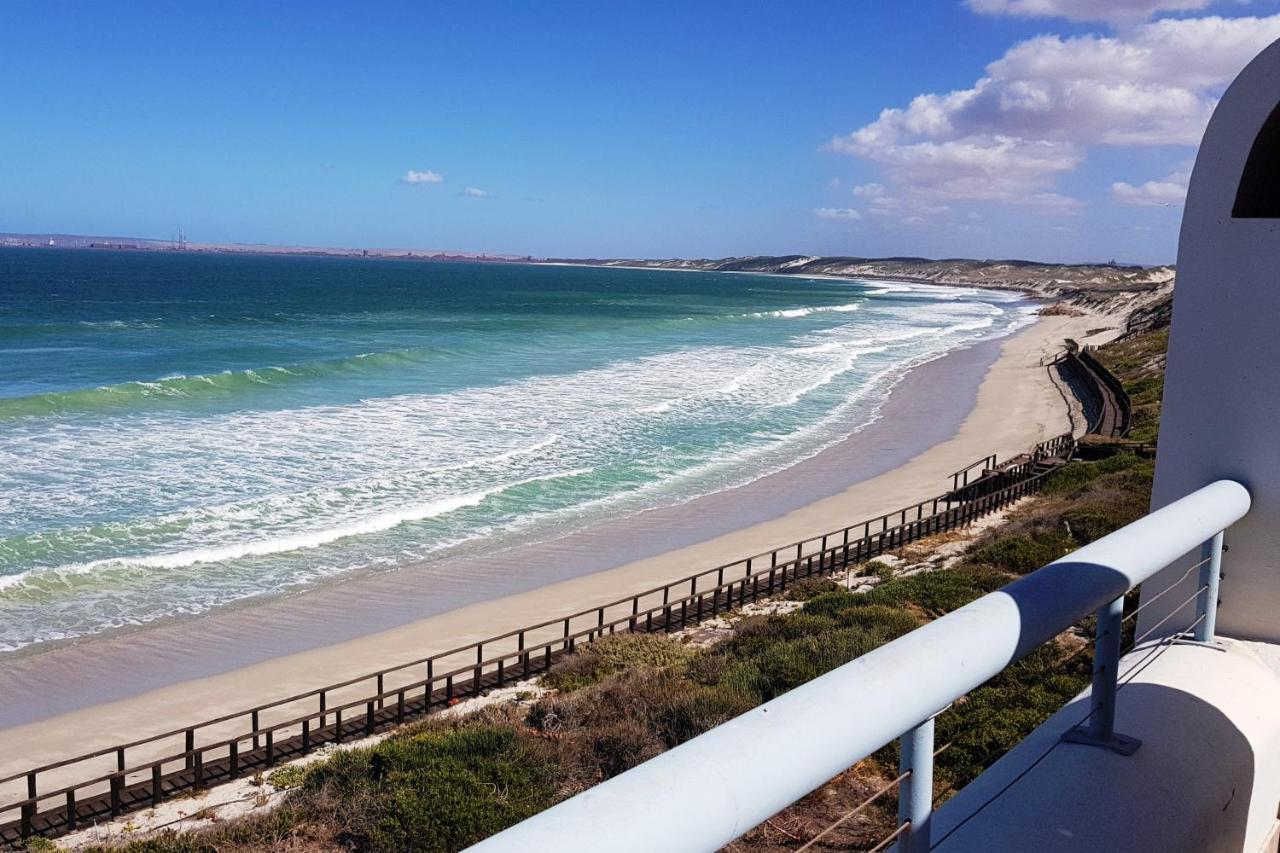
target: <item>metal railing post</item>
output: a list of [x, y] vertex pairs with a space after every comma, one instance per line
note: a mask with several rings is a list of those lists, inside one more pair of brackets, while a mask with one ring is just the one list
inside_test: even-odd
[[1099, 609], [1096, 616], [1097, 620], [1091, 694], [1091, 713], [1087, 724], [1071, 729], [1062, 736], [1064, 742], [1103, 747], [1124, 755], [1132, 755], [1142, 743], [1139, 739], [1115, 733], [1114, 729], [1118, 674], [1123, 622], [1124, 597], [1120, 596]]
[[1224, 532], [1221, 531], [1201, 546], [1201, 560], [1203, 564], [1200, 569], [1199, 584], [1203, 591], [1197, 599], [1197, 617], [1200, 617], [1195, 629], [1194, 638], [1197, 642], [1211, 643], [1215, 640], [1217, 610], [1221, 572], [1221, 562], [1223, 550]]
[[897, 853], [928, 853], [931, 845], [931, 826], [933, 791], [934, 745], [935, 723], [932, 717], [902, 735], [900, 749], [899, 775], [908, 774], [900, 784], [898, 795], [898, 825], [909, 824], [897, 846]]

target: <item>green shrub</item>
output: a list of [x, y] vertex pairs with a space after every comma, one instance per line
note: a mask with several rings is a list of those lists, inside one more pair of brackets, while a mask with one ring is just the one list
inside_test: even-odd
[[822, 633], [772, 643], [748, 659], [740, 659], [725, 669], [721, 682], [729, 688], [762, 702], [767, 701], [862, 655], [901, 635], [884, 626], [871, 628], [839, 628]]
[[971, 552], [967, 558], [971, 562], [990, 566], [1018, 574], [1029, 573], [1067, 554], [1080, 544], [1062, 531], [1025, 535], [1008, 535], [1000, 536]]
[[608, 636], [588, 645], [579, 647], [577, 652], [555, 666], [542, 680], [546, 686], [565, 692], [577, 690], [600, 681], [608, 676], [632, 667], [684, 667], [694, 655], [695, 651], [676, 638], [660, 634], [637, 633]]
[[526, 723], [549, 736], [558, 762], [576, 787], [585, 787], [623, 771], [748, 709], [753, 703], [721, 687], [700, 685], [669, 669], [637, 668], [622, 672], [573, 693], [546, 695], [529, 710]]
[[951, 570], [923, 573], [906, 577], [895, 578], [858, 597], [862, 606], [880, 605], [894, 607], [914, 605], [932, 618], [956, 609], [985, 594], [1003, 586], [1009, 580], [1006, 575], [980, 567], [958, 567]]
[[739, 623], [733, 636], [723, 644], [718, 651], [736, 656], [751, 656], [780, 642], [815, 634], [822, 634], [835, 628], [836, 624], [831, 618], [821, 611], [822, 603], [834, 597], [852, 597], [843, 590], [818, 596], [807, 603], [801, 610], [791, 614], [750, 617]]
[[794, 583], [787, 591], [784, 597], [788, 600], [803, 602], [822, 594], [842, 589], [839, 584], [829, 578], [809, 577]]
[[855, 593], [842, 589], [835, 591], [813, 598], [797, 613], [788, 615], [787, 619], [799, 621], [805, 618], [812, 619], [826, 619], [831, 627], [835, 624], [829, 620], [852, 608], [861, 606], [865, 599], [863, 593]]
[[1043, 494], [1053, 496], [1074, 494], [1102, 474], [1095, 463], [1076, 461], [1068, 464], [1060, 468], [1049, 477], [1042, 491]]
[[1140, 477], [1149, 478], [1153, 468], [1153, 463], [1130, 452], [1119, 452], [1100, 460], [1091, 462], [1075, 461], [1057, 470], [1048, 480], [1042, 493], [1049, 496], [1079, 496], [1094, 482], [1108, 475], [1129, 471], [1138, 473]]
[[615, 721], [608, 725], [593, 727], [586, 742], [592, 754], [594, 764], [601, 780], [611, 778], [656, 756], [662, 751], [663, 745], [657, 741], [652, 730], [643, 722], [635, 719], [624, 718]]
[[876, 577], [882, 580], [887, 580], [893, 577], [895, 572], [894, 568], [881, 560], [874, 560], [865, 564], [862, 568], [862, 574]]
[[286, 765], [268, 774], [267, 781], [277, 789], [298, 788], [305, 780], [307, 769], [301, 766], [293, 765]]
[[333, 816], [343, 827], [341, 842], [352, 849], [388, 851], [457, 850], [476, 842], [551, 805], [556, 800], [556, 771], [545, 755], [510, 727], [476, 726], [440, 731], [429, 731], [393, 737], [373, 747], [337, 753], [308, 772], [302, 791], [317, 806], [334, 810]]
[[[122, 847], [92, 846], [85, 848], [86, 853], [104, 853], [111, 851], [133, 853], [219, 853], [218, 845], [206, 839], [202, 835], [166, 830], [150, 838], [132, 841]], [[26, 849], [32, 853], [51, 853], [59, 848], [55, 846], [32, 846], [29, 841]]]
[[899, 607], [874, 605], [851, 608], [839, 614], [835, 619], [843, 627], [847, 627], [881, 631], [890, 638], [901, 636], [920, 626], [921, 620], [909, 610]]
[[41, 837], [33, 837], [27, 839], [23, 842], [25, 850], [29, 853], [55, 853], [59, 849], [56, 843], [48, 839]]
[[1094, 541], [1129, 523], [1115, 512], [1103, 507], [1086, 507], [1064, 512], [1063, 519], [1070, 532], [1070, 536], [1074, 544], [1081, 545]]
[[723, 685], [691, 687], [668, 704], [656, 718], [658, 732], [668, 747], [676, 746], [750, 710], [755, 704], [749, 696]]
[[1088, 684], [1092, 663], [1087, 653], [1063, 665], [1065, 652], [1055, 643], [1049, 643], [1035, 650], [1022, 660], [967, 696], [939, 717], [937, 738], [941, 743], [951, 742], [952, 746], [938, 757], [938, 771], [954, 788], [966, 784], [1061, 708]]

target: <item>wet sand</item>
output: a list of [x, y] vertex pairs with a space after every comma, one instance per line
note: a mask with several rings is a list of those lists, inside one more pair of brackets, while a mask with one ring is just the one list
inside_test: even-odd
[[960, 350], [913, 370], [894, 388], [878, 420], [850, 438], [793, 467], [747, 485], [513, 551], [446, 564], [430, 564], [329, 584], [310, 592], [12, 658], [0, 666], [0, 775], [227, 713], [600, 604], [723, 563], [862, 520], [945, 491], [952, 471], [995, 451], [1003, 460], [1069, 428], [1066, 402], [1040, 361], [1060, 348], [1062, 340], [1109, 324], [1097, 317], [1045, 317], [1013, 336]]

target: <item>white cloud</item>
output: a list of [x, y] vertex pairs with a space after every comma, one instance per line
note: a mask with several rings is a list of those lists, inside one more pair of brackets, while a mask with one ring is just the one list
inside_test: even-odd
[[1117, 25], [1130, 25], [1148, 20], [1159, 12], [1180, 12], [1201, 10], [1210, 5], [1211, 0], [967, 0], [967, 4], [975, 13], [1021, 17], [1058, 17], [1076, 21], [1102, 21]]
[[854, 186], [852, 192], [854, 196], [864, 198], [875, 198], [882, 197], [886, 191], [882, 183], [868, 183]]
[[1076, 169], [1090, 145], [1196, 145], [1221, 90], [1252, 57], [1280, 35], [1280, 14], [1272, 17], [1165, 19], [1139, 26], [1120, 36], [1041, 36], [1018, 43], [986, 68], [986, 74], [969, 89], [917, 96], [906, 107], [885, 109], [875, 121], [830, 143], [833, 150], [881, 165], [894, 196], [936, 202], [962, 199], [1029, 205], [1059, 213], [1079, 209], [1081, 202], [1054, 191], [1056, 177]]
[[859, 220], [863, 217], [860, 212], [854, 209], [846, 208], [835, 208], [826, 207], [814, 209], [814, 213], [818, 218], [832, 220]]
[[444, 179], [443, 175], [431, 170], [419, 171], [410, 169], [406, 172], [404, 176], [400, 179], [402, 183], [413, 185], [424, 184], [437, 184], [442, 183]]
[[460, 193], [463, 195], [469, 197], [481, 199], [489, 197], [489, 192], [485, 190], [472, 187], [467, 187]]
[[920, 198], [903, 198], [884, 195], [883, 188], [878, 194], [871, 198], [869, 212], [873, 215], [905, 222], [909, 220], [921, 220], [931, 217], [940, 217], [952, 212], [949, 205], [931, 202]]
[[1139, 206], [1181, 206], [1185, 199], [1189, 177], [1189, 171], [1184, 169], [1173, 173], [1161, 180], [1147, 181], [1140, 185], [1135, 185], [1125, 182], [1112, 183], [1111, 190], [1113, 200], [1125, 204]]

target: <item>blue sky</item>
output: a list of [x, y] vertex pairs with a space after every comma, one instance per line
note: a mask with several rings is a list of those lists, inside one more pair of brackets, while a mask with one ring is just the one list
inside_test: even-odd
[[0, 231], [85, 233], [167, 237], [181, 225], [194, 241], [431, 248], [564, 256], [713, 256], [774, 253], [961, 256], [1157, 262], [1173, 261], [1185, 174], [1214, 97], [1255, 52], [1280, 34], [1278, 0], [933, 0], [929, 1], [548, 3], [8, 3], [0, 31]]

